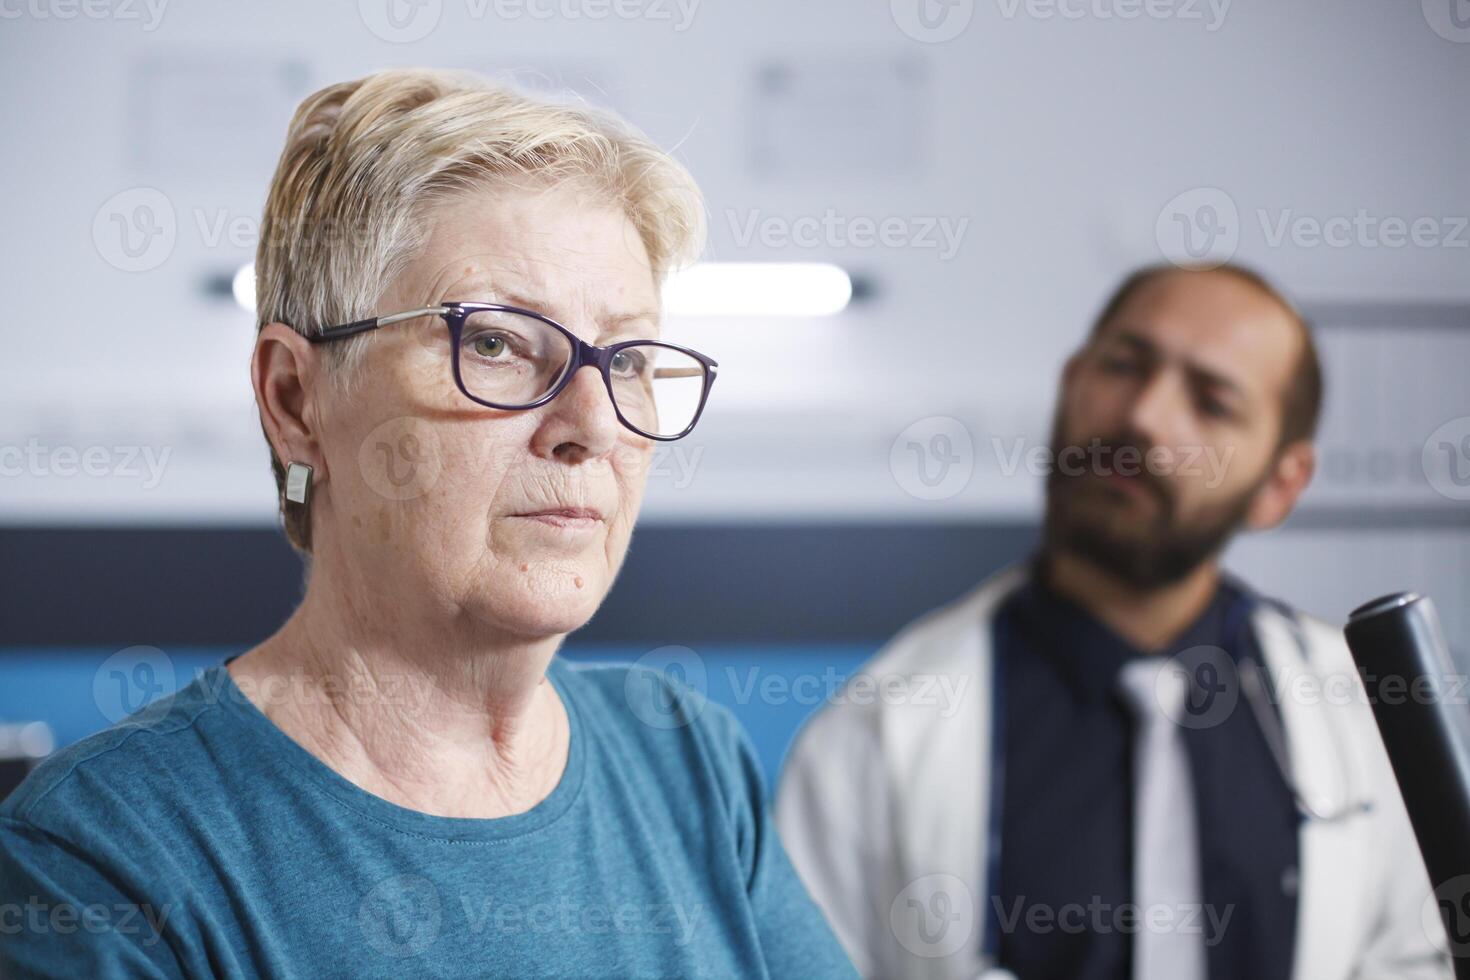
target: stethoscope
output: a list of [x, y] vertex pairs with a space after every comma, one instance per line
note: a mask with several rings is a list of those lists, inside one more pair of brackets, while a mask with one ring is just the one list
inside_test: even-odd
[[[1255, 658], [1237, 656], [1246, 630], [1258, 609], [1269, 608], [1284, 618], [1302, 664], [1310, 670], [1312, 664], [1304, 629], [1296, 612], [1282, 603], [1259, 595], [1243, 582], [1228, 576], [1225, 584], [1238, 594], [1226, 613], [1223, 635], [1227, 637], [1241, 691], [1300, 816], [1307, 821], [1334, 824], [1371, 811], [1374, 803], [1357, 793], [1339, 721], [1329, 712], [1336, 761], [1344, 793], [1340, 802], [1326, 804], [1308, 797], [1301, 791], [1292, 766], [1284, 723], [1275, 709], [1276, 693]], [[1005, 777], [1005, 748], [1006, 708], [1003, 697], [1005, 660], [1017, 646], [1006, 616], [996, 616], [993, 629], [990, 797], [987, 834], [986, 865], [982, 878], [990, 896], [999, 895], [1001, 831]], [[1013, 973], [993, 967], [999, 961], [1001, 925], [997, 903], [991, 900], [982, 942], [982, 980], [1013, 980]], [[1199, 684], [1197, 674], [1191, 684]]]

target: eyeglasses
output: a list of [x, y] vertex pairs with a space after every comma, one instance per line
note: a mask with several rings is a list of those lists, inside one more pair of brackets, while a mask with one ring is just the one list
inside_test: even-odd
[[307, 338], [314, 343], [331, 342], [418, 317], [437, 315], [445, 321], [450, 334], [452, 375], [457, 386], [468, 399], [488, 407], [512, 411], [533, 409], [552, 401], [584, 366], [595, 367], [601, 374], [620, 423], [640, 435], [658, 441], [674, 441], [687, 435], [698, 422], [719, 366], [713, 359], [690, 349], [658, 341], [633, 340], [602, 347], [586, 343], [560, 324], [537, 312], [507, 305], [472, 302], [446, 302], [441, 305], [366, 319], [328, 328]]

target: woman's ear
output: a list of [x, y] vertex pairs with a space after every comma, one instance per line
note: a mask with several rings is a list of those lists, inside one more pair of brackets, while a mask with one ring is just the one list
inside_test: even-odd
[[1299, 440], [1283, 448], [1272, 465], [1270, 474], [1256, 493], [1247, 515], [1246, 525], [1252, 529], [1261, 530], [1274, 527], [1285, 520], [1308, 485], [1314, 473], [1316, 460], [1314, 444], [1307, 440]]
[[326, 478], [326, 463], [321, 453], [313, 393], [320, 366], [318, 351], [307, 339], [283, 323], [275, 322], [260, 328], [252, 355], [251, 376], [262, 425], [273, 450], [283, 466], [293, 461], [311, 465], [316, 482]]

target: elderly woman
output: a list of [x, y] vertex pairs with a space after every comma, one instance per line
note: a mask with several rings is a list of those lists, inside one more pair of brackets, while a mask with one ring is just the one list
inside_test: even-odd
[[791, 868], [770, 820], [751, 747], [730, 715], [656, 673], [624, 668], [573, 668], [554, 656], [563, 639], [595, 613], [626, 555], [654, 442], [686, 436], [699, 418], [716, 371], [709, 357], [659, 340], [661, 276], [699, 250], [701, 205], [687, 173], [637, 133], [582, 108], [542, 103], [465, 76], [399, 70], [320, 90], [298, 109], [269, 192], [256, 265], [260, 329], [250, 371], [292, 542], [311, 557], [305, 600], [279, 632], [142, 713], [47, 760], [0, 812], [0, 976], [827, 976], [852, 969]]

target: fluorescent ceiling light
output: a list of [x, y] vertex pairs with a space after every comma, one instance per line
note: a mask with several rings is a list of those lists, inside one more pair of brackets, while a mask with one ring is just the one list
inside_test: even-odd
[[711, 316], [824, 316], [841, 312], [852, 299], [852, 283], [848, 273], [836, 265], [825, 263], [711, 263], [698, 264], [671, 276], [663, 290], [665, 312], [672, 315]]
[[253, 263], [247, 263], [238, 270], [232, 279], [232, 292], [235, 300], [243, 308], [253, 313], [255, 309], [255, 277]]

